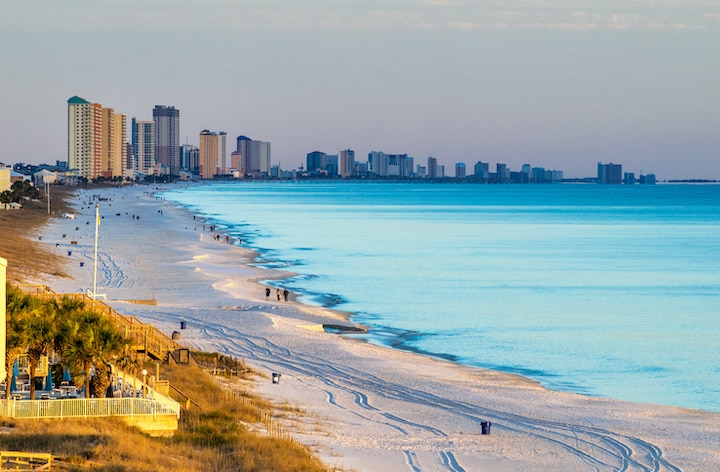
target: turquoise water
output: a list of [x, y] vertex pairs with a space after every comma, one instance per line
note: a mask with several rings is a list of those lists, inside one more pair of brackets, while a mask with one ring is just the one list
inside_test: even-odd
[[321, 304], [356, 313], [353, 319], [370, 327], [369, 341], [444, 357], [460, 363], [523, 374], [551, 388], [599, 396], [720, 411], [720, 186], [665, 185], [647, 186], [553, 185], [548, 186], [366, 183], [235, 183], [190, 186], [166, 191], [163, 196], [201, 214], [261, 253], [260, 264], [292, 271], [298, 276], [278, 283], [301, 295], [304, 303]]

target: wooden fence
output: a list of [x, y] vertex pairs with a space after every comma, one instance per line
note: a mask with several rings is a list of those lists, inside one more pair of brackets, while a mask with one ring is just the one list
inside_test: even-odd
[[0, 408], [5, 416], [16, 418], [31, 418], [35, 419], [48, 418], [107, 417], [114, 416], [133, 417], [142, 415], [156, 417], [160, 415], [173, 415], [178, 419], [180, 415], [180, 404], [172, 400], [163, 400], [144, 398], [93, 398], [87, 399], [23, 400], [0, 400]]
[[22, 470], [27, 471], [50, 470], [52, 467], [53, 459], [51, 454], [45, 453], [31, 453], [11, 451], [0, 451], [0, 470]]

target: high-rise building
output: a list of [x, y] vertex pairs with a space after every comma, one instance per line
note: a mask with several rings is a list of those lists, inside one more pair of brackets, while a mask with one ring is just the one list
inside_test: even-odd
[[259, 174], [267, 176], [270, 172], [271, 164], [271, 143], [255, 140], [242, 135], [237, 137], [236, 142], [236, 151], [238, 155], [239, 164], [238, 169], [242, 174], [248, 175]]
[[180, 114], [179, 110], [172, 106], [168, 106], [156, 105], [153, 110], [153, 121], [155, 124], [155, 134], [156, 144], [155, 155], [158, 163], [167, 168], [167, 172], [171, 175], [179, 175], [181, 167], [180, 162]]
[[506, 164], [502, 163], [496, 163], [496, 183], [509, 183], [510, 179], [510, 171]]
[[601, 184], [622, 184], [622, 165], [609, 163], [610, 164], [603, 164], [599, 162], [598, 167], [597, 181]]
[[125, 152], [127, 131], [126, 114], [116, 114], [112, 108], [102, 108], [102, 155], [101, 172], [107, 177], [124, 176]]
[[480, 180], [487, 181], [489, 178], [489, 163], [485, 163], [479, 160], [474, 167], [474, 177]]
[[319, 151], [314, 151], [307, 154], [306, 157], [306, 169], [308, 173], [314, 173], [326, 170], [326, 153]]
[[408, 178], [413, 176], [414, 158], [409, 156], [406, 154], [390, 154], [388, 157], [388, 176], [395, 177]]
[[431, 179], [437, 178], [439, 177], [438, 172], [438, 170], [437, 159], [431, 156], [427, 158], [427, 177]]
[[199, 153], [199, 174], [202, 179], [212, 179], [216, 175], [224, 174], [227, 172], [226, 153], [226, 132], [215, 133], [208, 130], [204, 130], [200, 132]]
[[233, 151], [230, 155], [230, 169], [234, 171], [240, 172], [240, 169], [245, 167], [241, 164], [241, 154], [237, 151]]
[[156, 151], [155, 140], [155, 123], [152, 121], [143, 121], [132, 118], [132, 145], [134, 165], [135, 172], [142, 174], [150, 174], [155, 172], [156, 162], [155, 149]]
[[335, 155], [326, 155], [325, 160], [325, 170], [328, 176], [333, 177], [337, 177], [339, 172], [338, 171], [338, 167], [339, 157], [336, 153]]
[[390, 170], [390, 156], [383, 152], [371, 151], [368, 155], [368, 170], [369, 172], [381, 177], [385, 177], [389, 176]]
[[227, 133], [223, 131], [217, 132], [217, 166], [219, 170], [218, 174], [226, 174], [228, 169], [227, 164], [227, 156], [226, 143]]
[[103, 141], [102, 126], [102, 106], [96, 103], [92, 103], [78, 96], [72, 96], [68, 101], [68, 165], [78, 176], [91, 179], [101, 176], [103, 171], [103, 158], [102, 145]]
[[355, 161], [355, 155], [353, 150], [348, 149], [340, 151], [339, 162], [339, 173], [340, 177], [345, 178], [351, 177], [354, 173]]
[[457, 162], [455, 166], [455, 177], [458, 178], [465, 178], [466, 174], [466, 164], [461, 162]]
[[193, 145], [186, 144], [181, 146], [180, 147], [180, 167], [181, 171], [187, 171], [193, 174], [199, 174], [199, 149]]
[[89, 179], [103, 177], [124, 176], [124, 169], [125, 149], [127, 132], [126, 115], [122, 114], [116, 114], [112, 108], [104, 108], [98, 103], [92, 103], [78, 96], [73, 96], [68, 101], [68, 165], [79, 176]]
[[123, 174], [124, 176], [132, 178], [134, 171], [133, 151], [131, 142], [126, 142], [124, 146], [123, 161]]

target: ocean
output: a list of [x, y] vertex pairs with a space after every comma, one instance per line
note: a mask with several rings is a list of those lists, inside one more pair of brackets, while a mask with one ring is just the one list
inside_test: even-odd
[[637, 186], [578, 184], [544, 185], [498, 185], [356, 182], [216, 182], [172, 188], [162, 193], [165, 199], [178, 203], [259, 252], [258, 265], [296, 273], [290, 279], [267, 281], [269, 285], [289, 288], [303, 302], [354, 313], [352, 320], [370, 327], [366, 341], [448, 359], [457, 363], [519, 374], [537, 380], [548, 388], [616, 399], [720, 411], [720, 185], [669, 185]]

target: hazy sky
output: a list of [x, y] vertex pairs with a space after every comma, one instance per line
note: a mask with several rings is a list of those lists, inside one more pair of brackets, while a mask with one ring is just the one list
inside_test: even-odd
[[0, 161], [36, 163], [67, 159], [67, 99], [75, 94], [129, 116], [149, 121], [155, 104], [173, 105], [180, 110], [182, 141], [197, 144], [200, 130], [227, 131], [229, 153], [240, 134], [272, 143], [272, 161], [287, 169], [299, 167], [308, 152], [318, 150], [333, 154], [350, 147], [363, 162], [370, 150], [409, 154], [422, 166], [434, 155], [452, 176], [455, 162], [504, 162], [514, 171], [525, 163], [565, 171], [565, 177], [595, 176], [597, 161], [621, 163], [624, 171], [656, 174], [658, 178], [720, 178], [720, 0], [361, 0], [194, 0], [1, 0], [0, 5]]

